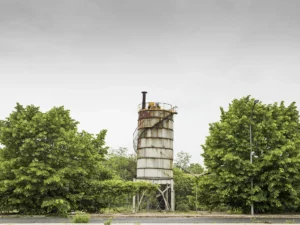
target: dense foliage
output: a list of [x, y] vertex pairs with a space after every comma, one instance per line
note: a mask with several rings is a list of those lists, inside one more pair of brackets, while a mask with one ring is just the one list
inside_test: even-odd
[[[104, 208], [116, 208], [122, 206], [130, 208], [132, 196], [137, 193], [144, 194], [149, 199], [155, 195], [156, 186], [143, 182], [131, 182], [136, 175], [136, 157], [123, 148], [109, 150], [105, 145], [106, 130], [102, 130], [96, 136], [85, 131], [79, 132], [77, 128], [78, 122], [72, 119], [69, 111], [61, 107], [55, 107], [47, 112], [41, 112], [39, 108], [32, 105], [24, 107], [18, 103], [15, 109], [5, 120], [0, 120], [0, 211], [16, 210], [22, 213], [52, 213], [65, 214], [71, 210], [79, 210], [93, 212], [99, 212]], [[176, 209], [182, 211], [193, 210], [197, 208], [213, 210], [222, 207], [249, 212], [251, 203], [254, 203], [256, 212], [289, 212], [300, 211], [300, 172], [300, 131], [299, 114], [295, 102], [287, 106], [282, 102], [267, 105], [260, 102], [254, 106], [254, 100], [249, 97], [235, 99], [229, 106], [226, 112], [222, 107], [220, 121], [210, 124], [210, 132], [203, 147], [204, 151], [203, 156], [207, 171], [198, 163], [190, 163], [191, 154], [182, 151], [178, 153], [174, 165], [174, 179], [176, 194]], [[252, 150], [249, 141], [249, 131], [250, 123], [252, 130]], [[251, 149], [253, 157], [253, 163], [249, 162]], [[250, 185], [252, 178], [254, 185], [252, 190]]]
[[187, 169], [191, 174], [193, 174], [197, 176], [198, 175], [202, 175], [200, 174], [204, 173], [204, 168], [198, 163], [191, 163]]
[[200, 175], [204, 172], [204, 168], [198, 163], [190, 163], [191, 156], [188, 152], [181, 151], [177, 153], [175, 161], [173, 170], [174, 184], [175, 193], [176, 210], [181, 211], [185, 211], [194, 210], [199, 207], [196, 203], [196, 199], [198, 199], [198, 186]]
[[193, 157], [187, 152], [182, 151], [178, 152], [175, 159], [174, 166], [184, 169], [187, 169], [189, 166], [191, 157]]
[[[299, 113], [294, 102], [286, 107], [284, 102], [271, 104], [267, 105], [260, 102], [253, 108], [255, 100], [248, 97], [240, 99], [235, 99], [229, 106], [227, 112], [221, 107], [221, 121], [210, 124], [210, 134], [207, 138], [203, 146], [204, 152], [203, 156], [209, 175], [203, 177], [200, 183], [201, 188], [200, 192], [202, 204], [206, 200], [206, 205], [211, 209], [219, 205], [225, 205], [235, 209], [241, 209], [245, 212], [249, 212], [251, 203], [253, 200], [256, 212], [299, 211], [300, 195], [300, 175], [299, 171], [300, 165], [300, 134]], [[249, 127], [250, 123], [252, 127], [253, 141], [253, 164], [250, 163]], [[251, 192], [250, 180], [253, 179], [254, 186]]]
[[195, 209], [195, 204], [189, 200], [193, 195], [192, 191], [193, 189], [193, 185], [195, 185], [195, 177], [192, 175], [185, 172], [181, 169], [176, 167], [173, 168], [174, 184], [175, 194], [176, 210], [181, 211], [187, 211], [191, 209]]
[[107, 149], [105, 142], [106, 130], [101, 130], [99, 134], [93, 135], [84, 131], [80, 132], [77, 129], [77, 122], [72, 119], [69, 112], [62, 107], [55, 107], [44, 113], [40, 111], [38, 107], [32, 105], [24, 107], [18, 103], [15, 109], [5, 120], [0, 121], [0, 142], [2, 146], [0, 150], [0, 211], [16, 210], [22, 213], [55, 213], [64, 214], [71, 210], [77, 209], [97, 212], [102, 208], [112, 204], [121, 194], [132, 195], [136, 191], [156, 188], [148, 183], [138, 182], [119, 182], [114, 172], [104, 164]]
[[128, 181], [133, 181], [134, 178], [136, 178], [136, 172], [137, 162], [136, 155], [134, 154], [129, 154], [127, 148], [123, 148], [121, 147], [117, 149], [109, 149], [108, 154], [106, 155], [106, 159], [107, 159], [105, 163], [106, 166], [111, 168], [120, 179]]

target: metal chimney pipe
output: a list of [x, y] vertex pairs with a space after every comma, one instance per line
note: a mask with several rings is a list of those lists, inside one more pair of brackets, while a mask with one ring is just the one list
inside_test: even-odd
[[143, 96], [142, 109], [145, 109], [146, 107], [146, 96], [147, 92], [145, 91], [142, 92]]

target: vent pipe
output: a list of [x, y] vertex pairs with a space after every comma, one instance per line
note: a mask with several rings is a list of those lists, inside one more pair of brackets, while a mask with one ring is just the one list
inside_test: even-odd
[[147, 92], [145, 91], [142, 92], [143, 96], [142, 109], [145, 109], [146, 107], [146, 96]]

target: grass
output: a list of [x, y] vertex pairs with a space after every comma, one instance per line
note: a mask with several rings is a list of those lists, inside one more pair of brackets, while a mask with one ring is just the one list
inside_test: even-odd
[[89, 223], [90, 219], [90, 215], [82, 212], [76, 212], [76, 215], [72, 217], [72, 218], [71, 222], [76, 223]]
[[132, 208], [124, 207], [116, 207], [114, 208], [102, 208], [100, 212], [102, 214], [120, 213], [130, 213], [132, 212]]
[[104, 221], [104, 225], [111, 225], [112, 222], [112, 218], [107, 219], [109, 220]]

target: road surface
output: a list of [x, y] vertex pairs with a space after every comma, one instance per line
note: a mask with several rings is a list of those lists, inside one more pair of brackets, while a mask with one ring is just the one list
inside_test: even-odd
[[[243, 224], [247, 223], [264, 224], [276, 223], [277, 224], [300, 224], [300, 218], [288, 218], [290, 217], [282, 218], [224, 218], [202, 217], [164, 217], [160, 218], [156, 217], [120, 217], [112, 219], [112, 224], [148, 224], [195, 224], [212, 224], [229, 224], [227, 223]], [[71, 223], [68, 218], [48, 217], [34, 217], [20, 218], [14, 217], [16, 218], [0, 218], [0, 224], [45, 224], [50, 223], [54, 224], [63, 223], [61, 224]], [[91, 218], [90, 223], [101, 224], [109, 218], [106, 217], [99, 217], [95, 218]]]

